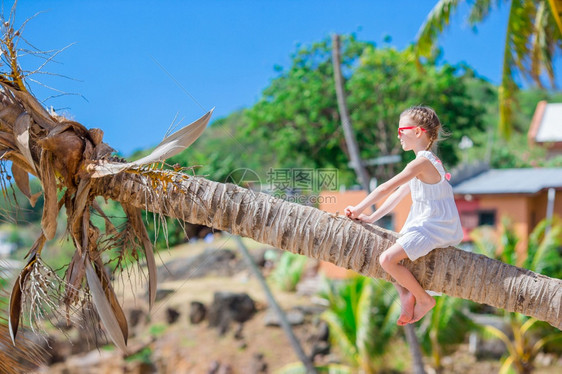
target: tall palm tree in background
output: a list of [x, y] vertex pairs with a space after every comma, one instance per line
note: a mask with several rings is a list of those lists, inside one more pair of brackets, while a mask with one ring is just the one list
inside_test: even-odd
[[[344, 80], [341, 68], [340, 36], [337, 33], [332, 36], [332, 59], [334, 74], [334, 80], [340, 117], [345, 139], [351, 162], [357, 178], [363, 188], [364, 192], [371, 193], [370, 176], [359, 154], [359, 147], [356, 140], [349, 114], [344, 86]], [[408, 324], [403, 327], [406, 333], [406, 336], [412, 357], [414, 374], [425, 374], [425, 372], [420, 345], [415, 333], [413, 325]]]
[[434, 53], [438, 36], [442, 33], [449, 24], [452, 16], [461, 3], [467, 3], [470, 9], [468, 20], [469, 24], [473, 26], [483, 21], [494, 7], [499, 6], [503, 3], [508, 3], [510, 7], [505, 40], [501, 83], [499, 89], [499, 131], [506, 138], [510, 136], [514, 111], [517, 104], [516, 94], [518, 90], [517, 75], [526, 80], [532, 81], [540, 87], [544, 87], [543, 78], [548, 78], [551, 86], [555, 88], [553, 61], [555, 57], [562, 49], [562, 24], [560, 20], [560, 13], [562, 9], [562, 3], [558, 0], [477, 0], [471, 1], [449, 0], [439, 0], [430, 13], [418, 32], [415, 49], [418, 56], [428, 56]]
[[[181, 168], [163, 169], [152, 167], [188, 146], [201, 134], [209, 120], [210, 112], [192, 124], [165, 138], [148, 157], [129, 163], [112, 156], [112, 148], [103, 142], [103, 133], [47, 111], [28, 90], [25, 81], [26, 74], [18, 64], [16, 44], [21, 31], [13, 28], [13, 19], [2, 23], [0, 89], [0, 155], [2, 160], [11, 161], [14, 183], [31, 201], [36, 198], [29, 189], [29, 173], [41, 182], [44, 199], [41, 233], [27, 255], [27, 262], [13, 286], [10, 300], [9, 331], [15, 342], [21, 314], [41, 316], [49, 304], [53, 313], [60, 312], [65, 317], [91, 307], [97, 312], [92, 318], [99, 318], [112, 341], [125, 351], [128, 332], [125, 316], [113, 289], [102, 255], [117, 247], [117, 263], [127, 257], [147, 260], [150, 305], [154, 302], [156, 283], [154, 254], [143, 220], [142, 209], [184, 221], [204, 225], [254, 239], [281, 249], [333, 263], [371, 277], [389, 279], [378, 263], [378, 256], [396, 241], [396, 234], [378, 227], [354, 222], [344, 217], [326, 213], [314, 208], [287, 202], [263, 193], [258, 193], [230, 184], [219, 183], [183, 173]], [[414, 263], [405, 260], [405, 264], [424, 288], [533, 316], [562, 329], [562, 281], [450, 247], [436, 250]], [[67, 217], [67, 231], [76, 250], [68, 266], [64, 280], [59, 278], [40, 258], [46, 241], [55, 237], [58, 215], [63, 206]], [[117, 231], [96, 201], [97, 197], [115, 200], [124, 208], [127, 224]], [[105, 230], [93, 224], [90, 217], [96, 213], [106, 220]]]

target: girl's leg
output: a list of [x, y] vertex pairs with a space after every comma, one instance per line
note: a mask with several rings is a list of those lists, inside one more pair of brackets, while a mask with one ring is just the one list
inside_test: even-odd
[[401, 313], [398, 319], [397, 324], [403, 326], [407, 324], [412, 320], [414, 313], [415, 299], [412, 293], [394, 281], [393, 284], [397, 291], [399, 295], [401, 304]]
[[400, 264], [400, 261], [408, 257], [400, 244], [396, 243], [381, 254], [379, 261], [384, 270], [388, 273], [402, 286], [411, 292], [415, 298], [416, 302], [414, 309], [414, 314], [412, 319], [409, 323], [415, 322], [422, 318], [425, 314], [435, 306], [435, 301], [421, 286], [409, 270]]

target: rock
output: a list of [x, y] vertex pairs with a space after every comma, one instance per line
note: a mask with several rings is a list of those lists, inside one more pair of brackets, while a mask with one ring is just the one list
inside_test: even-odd
[[213, 361], [212, 361], [209, 368], [207, 372], [207, 374], [217, 374], [219, 369], [220, 369], [220, 362], [219, 362], [215, 360]]
[[215, 292], [214, 299], [212, 304], [209, 309], [208, 318], [210, 327], [218, 327], [221, 335], [222, 335], [228, 331], [231, 322], [236, 322], [243, 323], [252, 318], [256, 312], [256, 307], [254, 301], [246, 293]]
[[476, 350], [475, 355], [479, 360], [484, 359], [498, 359], [502, 357], [507, 351], [504, 343], [499, 339], [491, 338], [493, 339], [482, 339], [480, 340]]
[[326, 307], [322, 306], [308, 305], [300, 305], [295, 307], [295, 309], [297, 309], [304, 313], [306, 315], [318, 316], [319, 315], [326, 310]]
[[220, 367], [217, 374], [231, 374], [233, 373], [233, 369], [232, 369], [231, 365], [227, 364], [223, 365]]
[[174, 308], [168, 307], [166, 311], [166, 319], [168, 324], [174, 324], [178, 319], [180, 315], [180, 313]]
[[134, 308], [129, 311], [129, 316], [128, 320], [129, 322], [129, 326], [133, 328], [137, 326], [141, 321], [146, 314], [145, 314], [144, 310], [143, 310], [139, 308]]
[[98, 367], [102, 366], [105, 363], [115, 358], [116, 356], [114, 352], [99, 350], [96, 349], [91, 351], [84, 354], [65, 357], [65, 361], [66, 365], [70, 372], [83, 372], [84, 369]]
[[546, 354], [542, 352], [539, 352], [536, 357], [534, 362], [540, 366], [546, 367], [549, 366], [553, 364], [555, 360], [555, 356], [552, 354]]
[[251, 374], [264, 374], [268, 372], [268, 365], [265, 361], [264, 359], [264, 355], [261, 353], [255, 353], [252, 358], [252, 360], [248, 373]]
[[62, 340], [58, 340], [55, 336], [49, 335], [45, 344], [42, 348], [46, 349], [46, 351], [50, 353], [50, 359], [46, 362], [50, 365], [59, 362], [64, 362], [72, 353], [72, 346], [68, 339]]
[[329, 343], [325, 341], [319, 341], [313, 345], [311, 355], [311, 361], [314, 361], [316, 356], [319, 355], [324, 356], [329, 354], [330, 352], [331, 347]]
[[240, 350], [245, 350], [247, 347], [247, 342], [244, 340], [243, 340], [239, 343], [238, 348]]
[[189, 317], [191, 324], [198, 324], [202, 322], [205, 318], [207, 313], [207, 309], [205, 305], [203, 303], [196, 301], [192, 301], [190, 305], [190, 313]]
[[[285, 312], [285, 315], [290, 325], [294, 326], [303, 324], [305, 320], [305, 317], [303, 312], [295, 308]], [[281, 326], [280, 321], [277, 314], [274, 310], [270, 308], [266, 314], [264, 318], [264, 322], [266, 326]]]
[[243, 329], [243, 323], [239, 323], [238, 327], [235, 332], [234, 334], [234, 338], [237, 340], [242, 340], [244, 338], [242, 333]]
[[238, 259], [234, 251], [227, 249], [217, 249], [209, 248], [199, 255], [187, 258], [171, 260], [163, 266], [159, 266], [157, 270], [159, 281], [169, 281], [183, 279], [186, 277], [193, 278], [200, 278], [211, 275], [222, 276], [232, 276], [246, 266]]
[[[477, 359], [484, 359], [488, 358], [497, 359], [501, 358], [507, 351], [505, 344], [500, 339], [496, 338], [482, 339], [479, 333], [471, 333], [469, 340], [469, 351], [477, 357]], [[490, 315], [482, 315], [469, 313], [468, 316], [476, 323], [480, 325], [489, 325], [497, 328], [507, 334], [509, 334], [510, 327], [507, 325], [505, 320], [501, 317]]]
[[174, 290], [170, 289], [157, 289], [156, 294], [155, 301], [157, 302], [162, 300], [168, 296], [169, 295], [175, 292]]
[[328, 324], [324, 321], [322, 320], [318, 320], [315, 324], [315, 331], [314, 331], [307, 337], [307, 341], [311, 343], [324, 342], [328, 342], [329, 340], [329, 328]]
[[218, 361], [214, 360], [211, 364], [207, 372], [207, 374], [232, 374], [233, 372], [232, 368], [231, 366], [227, 364], [223, 365]]
[[318, 328], [318, 340], [321, 341], [329, 341], [329, 334], [330, 336], [329, 325], [324, 321], [320, 321]]

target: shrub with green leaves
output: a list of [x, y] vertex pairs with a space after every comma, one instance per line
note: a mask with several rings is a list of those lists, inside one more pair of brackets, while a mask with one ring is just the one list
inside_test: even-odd
[[[525, 260], [520, 259], [521, 252], [516, 251], [517, 244], [520, 240], [507, 219], [502, 222], [503, 228], [499, 239], [494, 241], [492, 236], [487, 233], [491, 231], [480, 227], [470, 235], [475, 244], [476, 251], [510, 264], [515, 265], [522, 262], [524, 268], [552, 277], [562, 277], [562, 256], [560, 249], [562, 238], [562, 224], [558, 217], [549, 220], [545, 219], [538, 223], [529, 236]], [[532, 373], [535, 358], [548, 343], [562, 341], [562, 333], [557, 329], [549, 325], [541, 323], [535, 319], [516, 313], [507, 313], [499, 310], [496, 312], [502, 315], [510, 331], [506, 332], [493, 326], [482, 326], [484, 338], [494, 337], [501, 340], [506, 345], [507, 353], [502, 360], [502, 366], [499, 373], [508, 373], [512, 369], [519, 373]], [[494, 249], [501, 245], [501, 253]]]
[[442, 357], [453, 352], [459, 344], [465, 342], [467, 335], [470, 331], [476, 330], [479, 327], [462, 311], [469, 302], [463, 299], [451, 297], [444, 295], [436, 298], [436, 305], [423, 320], [417, 332], [417, 334], [420, 339], [422, 348], [425, 353], [431, 356], [433, 367], [437, 370], [442, 369]]
[[345, 280], [326, 280], [319, 296], [325, 299], [328, 304], [328, 308], [320, 317], [328, 323], [330, 330], [330, 339], [340, 352], [342, 357], [350, 367], [361, 370], [365, 373], [375, 373], [386, 366], [383, 356], [391, 346], [390, 342], [396, 336], [398, 329], [396, 322], [400, 313], [400, 303], [391, 284], [366, 277], [359, 276]]
[[284, 252], [280, 257], [270, 278], [273, 283], [280, 289], [284, 291], [291, 292], [295, 291], [297, 286], [301, 279], [307, 261], [307, 257], [288, 252]]

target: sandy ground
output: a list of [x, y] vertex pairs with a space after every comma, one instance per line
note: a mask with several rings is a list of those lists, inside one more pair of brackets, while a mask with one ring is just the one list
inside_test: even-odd
[[[155, 366], [158, 373], [208, 373], [211, 367], [231, 368], [230, 373], [256, 373], [256, 356], [262, 356], [270, 373], [298, 360], [283, 330], [278, 327], [266, 327], [264, 322], [267, 306], [265, 293], [256, 280], [247, 270], [232, 277], [211, 277], [194, 279], [187, 276], [183, 279], [159, 284], [159, 289], [170, 289], [175, 291], [156, 304], [148, 319], [134, 329], [135, 336], [130, 339], [129, 346], [133, 350], [141, 350], [145, 346], [145, 351], [125, 361], [112, 347], [69, 358], [66, 363], [57, 364], [49, 368], [42, 368], [41, 373], [144, 373], [141, 363], [147, 357]], [[243, 326], [242, 339], [235, 338], [235, 325], [224, 336], [220, 336], [217, 330], [209, 327], [206, 321], [198, 325], [193, 325], [188, 321], [190, 301], [199, 301], [209, 306], [216, 291], [244, 292], [254, 299], [259, 312]], [[452, 355], [443, 359], [445, 367], [444, 373], [466, 373], [470, 374], [497, 373], [500, 366], [499, 360], [479, 361], [469, 354], [465, 345]], [[124, 304], [124, 309], [138, 308], [147, 309], [145, 283], [138, 273], [132, 272], [128, 282], [116, 282], [116, 290]], [[212, 243], [200, 242], [177, 247], [173, 250], [160, 252], [159, 258], [166, 262], [199, 254], [209, 247], [236, 250], [236, 243], [227, 237], [220, 237]], [[389, 368], [388, 373], [411, 373], [408, 349], [403, 340], [396, 340], [385, 359]], [[285, 310], [298, 306], [314, 305], [313, 298], [292, 293], [275, 291], [276, 298]], [[305, 347], [305, 351], [310, 352], [311, 347], [305, 339], [317, 330], [313, 320], [309, 323], [295, 327], [294, 331]], [[179, 320], [169, 327], [164, 323], [166, 311], [170, 306], [180, 312]], [[546, 368], [539, 368], [535, 373], [552, 374], [561, 372], [558, 366], [554, 363]], [[264, 245], [249, 240], [245, 243], [251, 249], [263, 248]], [[337, 358], [337, 351], [331, 355], [324, 357], [324, 361]], [[428, 373], [433, 372], [428, 364]], [[230, 371], [217, 371], [222, 374]]]

